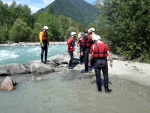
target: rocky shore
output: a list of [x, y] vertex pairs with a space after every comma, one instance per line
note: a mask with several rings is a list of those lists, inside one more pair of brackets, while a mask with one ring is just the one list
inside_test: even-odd
[[[84, 65], [79, 64], [79, 60], [78, 59], [79, 53], [75, 52], [75, 57], [73, 62], [74, 64], [74, 68], [72, 69], [68, 69], [69, 56], [68, 54], [64, 55], [59, 55], [48, 58], [48, 60], [51, 62], [48, 62], [45, 64], [39, 61], [34, 61], [23, 64], [13, 64], [1, 65], [0, 68], [0, 76], [17, 75], [27, 74], [40, 75], [51, 73], [55, 73], [59, 72], [62, 73], [66, 73], [67, 78], [69, 79], [89, 77], [94, 76], [95, 74], [93, 69], [87, 73], [85, 74], [86, 73], [81, 74], [80, 72], [84, 69]], [[113, 59], [114, 59], [112, 68], [109, 66], [109, 76], [116, 76], [124, 78], [130, 80], [132, 80], [139, 83], [150, 86], [150, 64], [136, 62], [128, 61], [122, 61], [121, 57], [117, 56], [118, 55], [113, 55]], [[51, 45], [56, 44], [66, 44], [66, 42], [52, 42], [50, 43]], [[40, 43], [28, 43], [28, 45], [37, 45]], [[20, 43], [20, 45], [26, 45], [26, 43]], [[67, 76], [67, 73], [70, 73], [69, 76]], [[7, 46], [8, 45], [4, 45], [2, 46]], [[15, 45], [14, 43], [13, 45]], [[109, 60], [108, 63], [109, 64]], [[3, 45], [0, 45], [1, 46]]]
[[[11, 75], [17, 74], [21, 75], [24, 74], [28, 74], [30, 73], [36, 75], [40, 75], [50, 73], [58, 72], [65, 73], [69, 72], [73, 70], [78, 70], [82, 71], [84, 69], [84, 65], [80, 65], [79, 62], [78, 57], [78, 53], [75, 53], [74, 64], [75, 67], [72, 70], [68, 69], [69, 55], [59, 55], [51, 57], [47, 60], [51, 61], [45, 64], [39, 61], [34, 61], [23, 64], [9, 64], [0, 66], [0, 76]], [[136, 62], [126, 61], [122, 61], [121, 58], [116, 55], [114, 55], [113, 60], [114, 58], [113, 64], [113, 68], [109, 67], [109, 76], [117, 76], [125, 78], [131, 80], [137, 81], [143, 84], [149, 85], [150, 87], [150, 64]], [[94, 70], [92, 70], [88, 73], [86, 74], [90, 75], [94, 75]], [[78, 78], [80, 78], [81, 74], [82, 73], [78, 73], [79, 76], [75, 76]], [[108, 63], [109, 65], [109, 60]]]

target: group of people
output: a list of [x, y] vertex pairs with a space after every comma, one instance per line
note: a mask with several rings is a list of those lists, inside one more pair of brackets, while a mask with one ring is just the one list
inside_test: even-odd
[[[105, 43], [102, 41], [100, 36], [95, 34], [95, 28], [90, 28], [89, 30], [85, 30], [82, 32], [80, 32], [80, 36], [78, 40], [79, 50], [80, 48], [80, 54], [79, 58], [80, 64], [83, 64], [84, 62], [84, 67], [85, 67], [83, 71], [81, 71], [81, 73], [85, 73], [89, 72], [89, 68], [91, 65], [93, 66], [95, 71], [97, 88], [100, 93], [102, 91], [101, 78], [101, 71], [102, 71], [104, 78], [104, 84], [105, 92], [108, 93], [112, 91], [109, 87], [108, 69], [107, 56], [109, 56], [110, 62], [110, 66], [112, 67], [113, 63], [112, 65], [113, 61], [112, 54], [109, 47], [107, 43]], [[44, 26], [43, 29], [44, 30], [39, 33], [39, 39], [41, 47], [41, 62], [45, 63], [48, 62], [47, 57], [47, 53], [49, 44], [48, 35], [48, 26]], [[68, 52], [70, 56], [69, 64], [68, 68], [71, 69], [73, 69], [73, 64], [72, 66], [73, 61], [73, 57], [74, 57], [73, 53], [75, 49], [75, 44], [76, 32], [71, 32], [71, 36], [68, 38], [67, 42], [68, 48]], [[43, 57], [45, 53], [45, 58], [43, 61]]]
[[[104, 84], [105, 92], [108, 93], [112, 91], [109, 87], [108, 68], [107, 58], [109, 55], [110, 65], [112, 68], [113, 62], [112, 54], [111, 52], [108, 44], [102, 41], [100, 36], [95, 34], [95, 28], [90, 28], [89, 30], [85, 30], [82, 32], [80, 32], [80, 37], [79, 35], [78, 43], [80, 51], [80, 55], [79, 58], [80, 64], [83, 64], [84, 62], [84, 70], [80, 72], [82, 73], [86, 73], [89, 72], [89, 67], [92, 65], [94, 67], [96, 78], [97, 90], [100, 92], [102, 92], [101, 77], [101, 71], [102, 71], [104, 79]], [[73, 54], [75, 43], [75, 38], [76, 34], [75, 32], [71, 32], [71, 36], [69, 38], [67, 42], [68, 48], [68, 52], [70, 56], [69, 67], [69, 69], [73, 69], [72, 63], [73, 59]]]

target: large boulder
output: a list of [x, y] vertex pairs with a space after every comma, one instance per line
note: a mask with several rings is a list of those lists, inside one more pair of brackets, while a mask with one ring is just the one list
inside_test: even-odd
[[55, 72], [55, 69], [51, 66], [53, 65], [46, 64], [39, 62], [41, 63], [37, 62], [35, 62], [31, 64], [30, 69], [30, 70], [32, 74], [36, 74], [36, 75], [48, 73]]
[[1, 90], [10, 91], [15, 89], [16, 81], [8, 76], [4, 79], [4, 80], [1, 85]]
[[54, 67], [55, 63], [52, 62], [45, 64], [38, 61], [34, 61], [36, 62], [30, 62], [23, 64], [14, 64], [16, 63], [12, 64], [9, 64], [0, 66], [0, 75], [6, 75], [21, 74], [26, 74], [30, 73], [37, 74], [43, 74], [51, 72], [55, 72], [55, 68]]
[[53, 56], [49, 59], [56, 64], [54, 65], [57, 66], [61, 64], [68, 64], [69, 59], [70, 59], [68, 55], [57, 55]]
[[8, 64], [6, 65], [0, 66], [0, 75], [4, 75], [17, 74], [25, 74], [30, 72], [28, 71], [27, 71], [25, 66], [21, 64]]

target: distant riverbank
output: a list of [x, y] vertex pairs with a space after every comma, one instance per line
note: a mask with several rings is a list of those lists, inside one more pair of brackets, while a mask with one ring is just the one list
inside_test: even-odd
[[[13, 46], [40, 46], [40, 43], [38, 42], [21, 42], [17, 43], [10, 43], [0, 44], [0, 47]], [[49, 45], [62, 45], [66, 44], [66, 42], [49, 42]]]

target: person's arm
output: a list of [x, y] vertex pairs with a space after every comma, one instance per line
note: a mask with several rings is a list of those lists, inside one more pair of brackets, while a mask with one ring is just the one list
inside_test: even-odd
[[89, 54], [88, 59], [88, 66], [91, 66], [91, 62], [92, 54]]
[[109, 54], [110, 65], [112, 68], [113, 64], [113, 59], [111, 51]]
[[49, 38], [47, 36], [47, 44], [49, 47]]
[[39, 40], [41, 45], [43, 46], [43, 40], [42, 42], [43, 32], [40, 32], [39, 35]]
[[113, 65], [113, 59], [112, 52], [110, 50], [109, 46], [107, 44], [107, 49], [109, 57], [110, 63], [111, 68]]
[[90, 49], [90, 52], [88, 58], [88, 65], [91, 66], [91, 60], [93, 52], [93, 44]]

